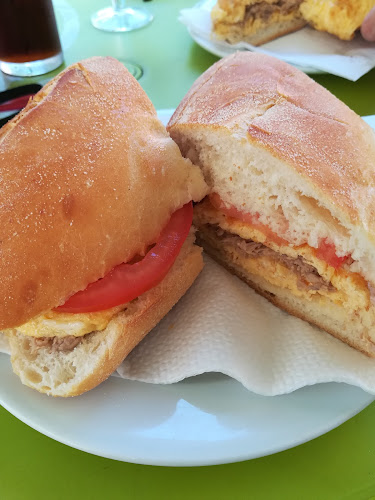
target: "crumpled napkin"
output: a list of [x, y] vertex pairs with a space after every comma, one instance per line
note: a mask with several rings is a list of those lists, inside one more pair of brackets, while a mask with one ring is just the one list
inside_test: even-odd
[[215, 40], [211, 32], [211, 23], [210, 12], [217, 0], [204, 0], [192, 8], [181, 10], [179, 19], [188, 29], [193, 39], [207, 50], [219, 56], [225, 56], [239, 50], [249, 50], [271, 55], [290, 63], [308, 73], [326, 72], [343, 77], [349, 80], [355, 81], [375, 67], [375, 43], [366, 42], [359, 34], [351, 41], [342, 41], [327, 33], [317, 31], [309, 27], [277, 39], [258, 47], [242, 42], [235, 45]]

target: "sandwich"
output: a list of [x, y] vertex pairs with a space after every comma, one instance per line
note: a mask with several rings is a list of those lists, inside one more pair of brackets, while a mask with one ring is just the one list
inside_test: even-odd
[[311, 26], [317, 30], [327, 32], [334, 35], [343, 40], [350, 40], [354, 37], [355, 33], [361, 26], [366, 16], [375, 5], [375, 0], [337, 0], [328, 2], [325, 0], [304, 0], [301, 5], [300, 9], [303, 17]]
[[343, 103], [303, 73], [280, 60], [264, 55], [247, 52], [239, 52], [219, 61], [198, 78], [173, 115], [167, 128], [184, 156], [201, 167], [211, 193], [195, 207], [194, 223], [198, 232], [198, 239], [207, 253], [278, 307], [321, 328], [351, 346], [375, 358], [375, 138], [373, 130]]
[[27, 386], [52, 396], [74, 396], [93, 388], [107, 378], [138, 343], [168, 312], [192, 284], [202, 268], [201, 250], [195, 246], [192, 228], [192, 200], [200, 201], [208, 191], [200, 169], [184, 158], [157, 117], [155, 109], [141, 87], [120, 62], [108, 57], [95, 57], [70, 66], [38, 92], [22, 112], [0, 130], [0, 219], [1, 231], [0, 330], [8, 337], [13, 370]]
[[303, 0], [219, 0], [211, 11], [212, 29], [215, 37], [233, 44], [244, 41], [255, 46], [263, 44], [276, 38], [298, 30], [305, 26], [306, 22], [303, 18], [300, 11], [300, 5]]

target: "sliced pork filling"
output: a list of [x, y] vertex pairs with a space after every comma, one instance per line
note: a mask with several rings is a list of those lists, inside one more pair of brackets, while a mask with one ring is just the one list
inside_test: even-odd
[[53, 352], [67, 352], [71, 351], [78, 345], [82, 342], [83, 336], [78, 337], [70, 335], [63, 337], [50, 337], [30, 338], [30, 341], [34, 343], [34, 347], [38, 349], [41, 348], [47, 348]]
[[266, 21], [275, 13], [285, 16], [298, 10], [302, 0], [280, 0], [275, 3], [270, 4], [266, 2], [261, 2], [247, 6], [245, 10], [245, 15], [244, 22], [249, 21], [253, 19], [261, 19]]
[[223, 245], [228, 245], [233, 247], [238, 251], [250, 258], [254, 258], [267, 257], [278, 262], [292, 271], [297, 277], [297, 284], [299, 289], [304, 290], [312, 290], [329, 292], [337, 290], [334, 286], [323, 278], [318, 272], [315, 267], [308, 263], [301, 257], [293, 258], [277, 252], [262, 244], [249, 239], [244, 239], [237, 235], [224, 230], [217, 225], [207, 225], [206, 227], [215, 239], [220, 240]]

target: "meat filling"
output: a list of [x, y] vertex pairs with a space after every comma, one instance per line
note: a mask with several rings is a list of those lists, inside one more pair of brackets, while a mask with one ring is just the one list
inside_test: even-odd
[[71, 336], [59, 337], [48, 337], [34, 338], [33, 340], [36, 348], [49, 348], [53, 352], [68, 352], [73, 350], [77, 345], [81, 343], [83, 337], [76, 337], [69, 335]]
[[223, 230], [223, 229], [215, 225], [215, 235], [217, 239], [220, 239], [223, 244], [232, 246], [239, 250], [244, 254], [252, 258], [268, 257], [279, 262], [297, 275], [298, 279], [298, 289], [305, 290], [336, 291], [335, 287], [324, 279], [313, 266], [308, 263], [301, 257], [293, 258], [275, 251], [260, 243], [250, 240], [243, 239], [239, 236]]
[[270, 4], [266, 2], [261, 2], [247, 6], [245, 12], [245, 20], [248, 20], [252, 18], [256, 19], [260, 18], [263, 20], [267, 21], [271, 15], [276, 12], [282, 15], [287, 15], [298, 9], [300, 4], [302, 3], [302, 0], [280, 0], [275, 3]]

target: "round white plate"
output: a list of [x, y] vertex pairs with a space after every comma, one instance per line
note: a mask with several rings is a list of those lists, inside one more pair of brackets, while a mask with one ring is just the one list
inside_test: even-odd
[[[12, 372], [9, 356], [0, 353], [0, 404], [16, 417], [38, 431], [62, 443], [93, 454], [122, 461], [145, 464], [172, 466], [188, 466], [209, 465], [239, 461], [263, 456], [293, 447], [323, 434], [343, 423], [369, 405], [375, 397], [358, 388], [344, 384], [330, 383], [307, 387], [286, 395], [270, 397], [260, 396], [250, 392], [235, 380], [220, 374], [213, 373], [191, 378], [179, 383], [170, 385], [154, 385], [112, 377], [95, 389], [81, 396], [69, 399], [48, 397], [23, 386]], [[159, 116], [165, 124], [173, 110], [161, 110]], [[373, 117], [367, 117], [370, 124]]]
[[[239, 49], [233, 46], [226, 42], [218, 42], [206, 39], [200, 36], [192, 30], [188, 29], [190, 35], [195, 42], [204, 49], [216, 56], [221, 57], [225, 57], [238, 51]], [[295, 67], [300, 70], [308, 74], [323, 74], [324, 72], [315, 68], [290, 63]]]
[[343, 384], [330, 383], [303, 388], [289, 395], [270, 397], [259, 396], [249, 392], [234, 380], [219, 374], [208, 374], [186, 380], [177, 384], [162, 386], [129, 381], [113, 377], [92, 391], [77, 398], [61, 399], [45, 396], [23, 386], [12, 372], [8, 355], [0, 354], [0, 403], [11, 413], [31, 427], [56, 440], [73, 447], [93, 454], [122, 461], [145, 464], [172, 466], [187, 466], [208, 465], [233, 462], [259, 457], [287, 449], [312, 439], [334, 428], [356, 414], [372, 402], [374, 397], [357, 388]]

